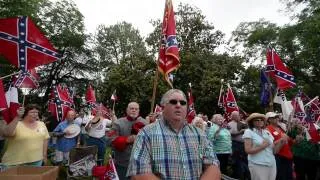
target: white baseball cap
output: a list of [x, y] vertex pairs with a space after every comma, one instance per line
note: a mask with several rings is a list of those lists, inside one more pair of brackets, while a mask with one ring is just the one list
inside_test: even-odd
[[267, 119], [277, 117], [275, 116], [279, 116], [280, 115], [274, 112], [268, 112], [267, 111], [266, 116]]

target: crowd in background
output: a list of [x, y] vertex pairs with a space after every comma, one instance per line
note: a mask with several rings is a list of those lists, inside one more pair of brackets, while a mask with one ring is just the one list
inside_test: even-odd
[[[222, 114], [214, 114], [210, 120], [205, 114], [199, 114], [195, 117], [190, 125], [196, 127], [196, 132], [203, 132], [206, 140], [211, 143], [214, 152], [219, 163], [219, 167], [222, 174], [238, 179], [269, 180], [269, 179], [286, 180], [294, 179], [301, 180], [316, 180], [319, 176], [320, 154], [320, 144], [309, 137], [307, 133], [309, 126], [298, 119], [291, 117], [286, 122], [279, 113], [269, 112], [265, 114], [253, 113], [247, 117], [243, 117], [235, 110], [229, 116], [228, 122]], [[144, 127], [162, 121], [166, 122], [166, 114], [158, 113], [149, 114], [145, 119], [139, 116], [139, 104], [135, 102], [130, 102], [126, 110], [126, 116], [118, 118], [113, 115], [110, 119], [105, 118], [100, 110], [93, 116], [89, 116], [82, 110], [78, 113], [72, 110], [67, 113], [65, 120], [52, 126], [51, 121], [41, 122], [39, 115], [40, 109], [37, 105], [31, 104], [18, 109], [17, 116], [10, 124], [6, 125], [2, 119], [0, 123], [1, 131], [0, 136], [1, 163], [8, 167], [23, 165], [40, 166], [48, 164], [48, 147], [54, 149], [54, 155], [50, 161], [54, 165], [63, 165], [68, 164], [70, 150], [78, 146], [94, 145], [98, 147], [98, 161], [100, 166], [104, 164], [106, 148], [111, 147], [113, 151], [116, 168], [120, 178], [125, 180], [128, 172], [132, 173], [134, 167], [129, 167], [130, 160], [135, 157], [131, 152], [141, 129], [149, 129]], [[185, 100], [179, 100], [172, 99], [164, 103], [175, 107], [185, 106]], [[74, 135], [70, 125], [79, 127], [81, 133]], [[173, 92], [170, 97], [180, 97], [178, 92]], [[315, 125], [319, 130], [319, 120]], [[156, 153], [162, 153], [159, 148]], [[179, 136], [179, 128], [176, 132]], [[160, 123], [159, 128], [164, 126]], [[169, 110], [164, 109], [164, 113]], [[203, 137], [199, 135], [194, 137]]]

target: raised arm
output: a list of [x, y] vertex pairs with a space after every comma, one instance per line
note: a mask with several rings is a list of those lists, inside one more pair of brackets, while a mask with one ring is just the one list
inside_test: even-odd
[[6, 137], [10, 137], [14, 136], [16, 131], [15, 132], [16, 128], [16, 127], [19, 121], [22, 120], [22, 116], [23, 116], [25, 110], [24, 107], [20, 107], [17, 111], [17, 115], [10, 123], [5, 126], [3, 135]]

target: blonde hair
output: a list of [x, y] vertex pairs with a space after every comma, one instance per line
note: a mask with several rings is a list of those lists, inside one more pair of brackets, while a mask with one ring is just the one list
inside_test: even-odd
[[200, 122], [202, 125], [203, 126], [198, 128], [202, 128], [200, 129], [205, 130], [205, 123], [203, 119], [201, 117], [197, 116], [192, 120], [192, 125], [193, 125], [197, 127], [198, 127], [197, 124], [198, 123]]

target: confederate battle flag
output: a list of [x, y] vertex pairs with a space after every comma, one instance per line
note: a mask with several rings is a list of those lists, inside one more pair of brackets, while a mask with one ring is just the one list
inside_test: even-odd
[[294, 81], [295, 81], [295, 79], [292, 73], [282, 61], [279, 56], [275, 51], [274, 49], [268, 48], [267, 51], [267, 58], [266, 73], [268, 73], [270, 77], [275, 78], [277, 85], [279, 89], [285, 89], [294, 87], [296, 85]]
[[55, 48], [51, 44], [47, 38], [45, 37], [31, 20], [30, 18], [26, 17], [16, 17], [12, 18], [0, 19], [0, 55], [2, 55], [12, 64], [17, 67], [21, 70], [25, 72], [38, 66], [50, 63], [56, 60], [60, 57]]
[[14, 78], [13, 86], [17, 88], [28, 88], [35, 89], [39, 87], [39, 85], [38, 81], [40, 78], [36, 72], [36, 70], [34, 69], [29, 70], [31, 71], [20, 71], [20, 72], [17, 78]]
[[178, 43], [176, 37], [176, 27], [172, 2], [171, 0], [166, 0], [165, 8], [162, 26], [161, 39], [161, 45], [159, 51], [158, 69], [164, 76], [164, 77], [171, 87], [172, 87], [172, 85], [169, 79], [168, 74], [176, 69], [177, 69], [180, 64], [179, 53]]
[[226, 112], [225, 112], [227, 116], [227, 117], [234, 111], [238, 111], [239, 113], [239, 108], [236, 102], [236, 100], [234, 96], [233, 92], [229, 84], [228, 83], [228, 87], [225, 99], [225, 104], [226, 108], [225, 106]]
[[50, 96], [48, 108], [49, 110], [56, 119], [57, 121], [61, 121], [64, 120], [68, 111], [71, 110], [73, 105], [71, 101], [69, 95], [66, 90], [59, 85], [53, 85], [52, 87], [52, 91]]
[[94, 106], [96, 105], [96, 101], [95, 92], [92, 86], [90, 84], [87, 89], [85, 97], [86, 101], [89, 106]]

